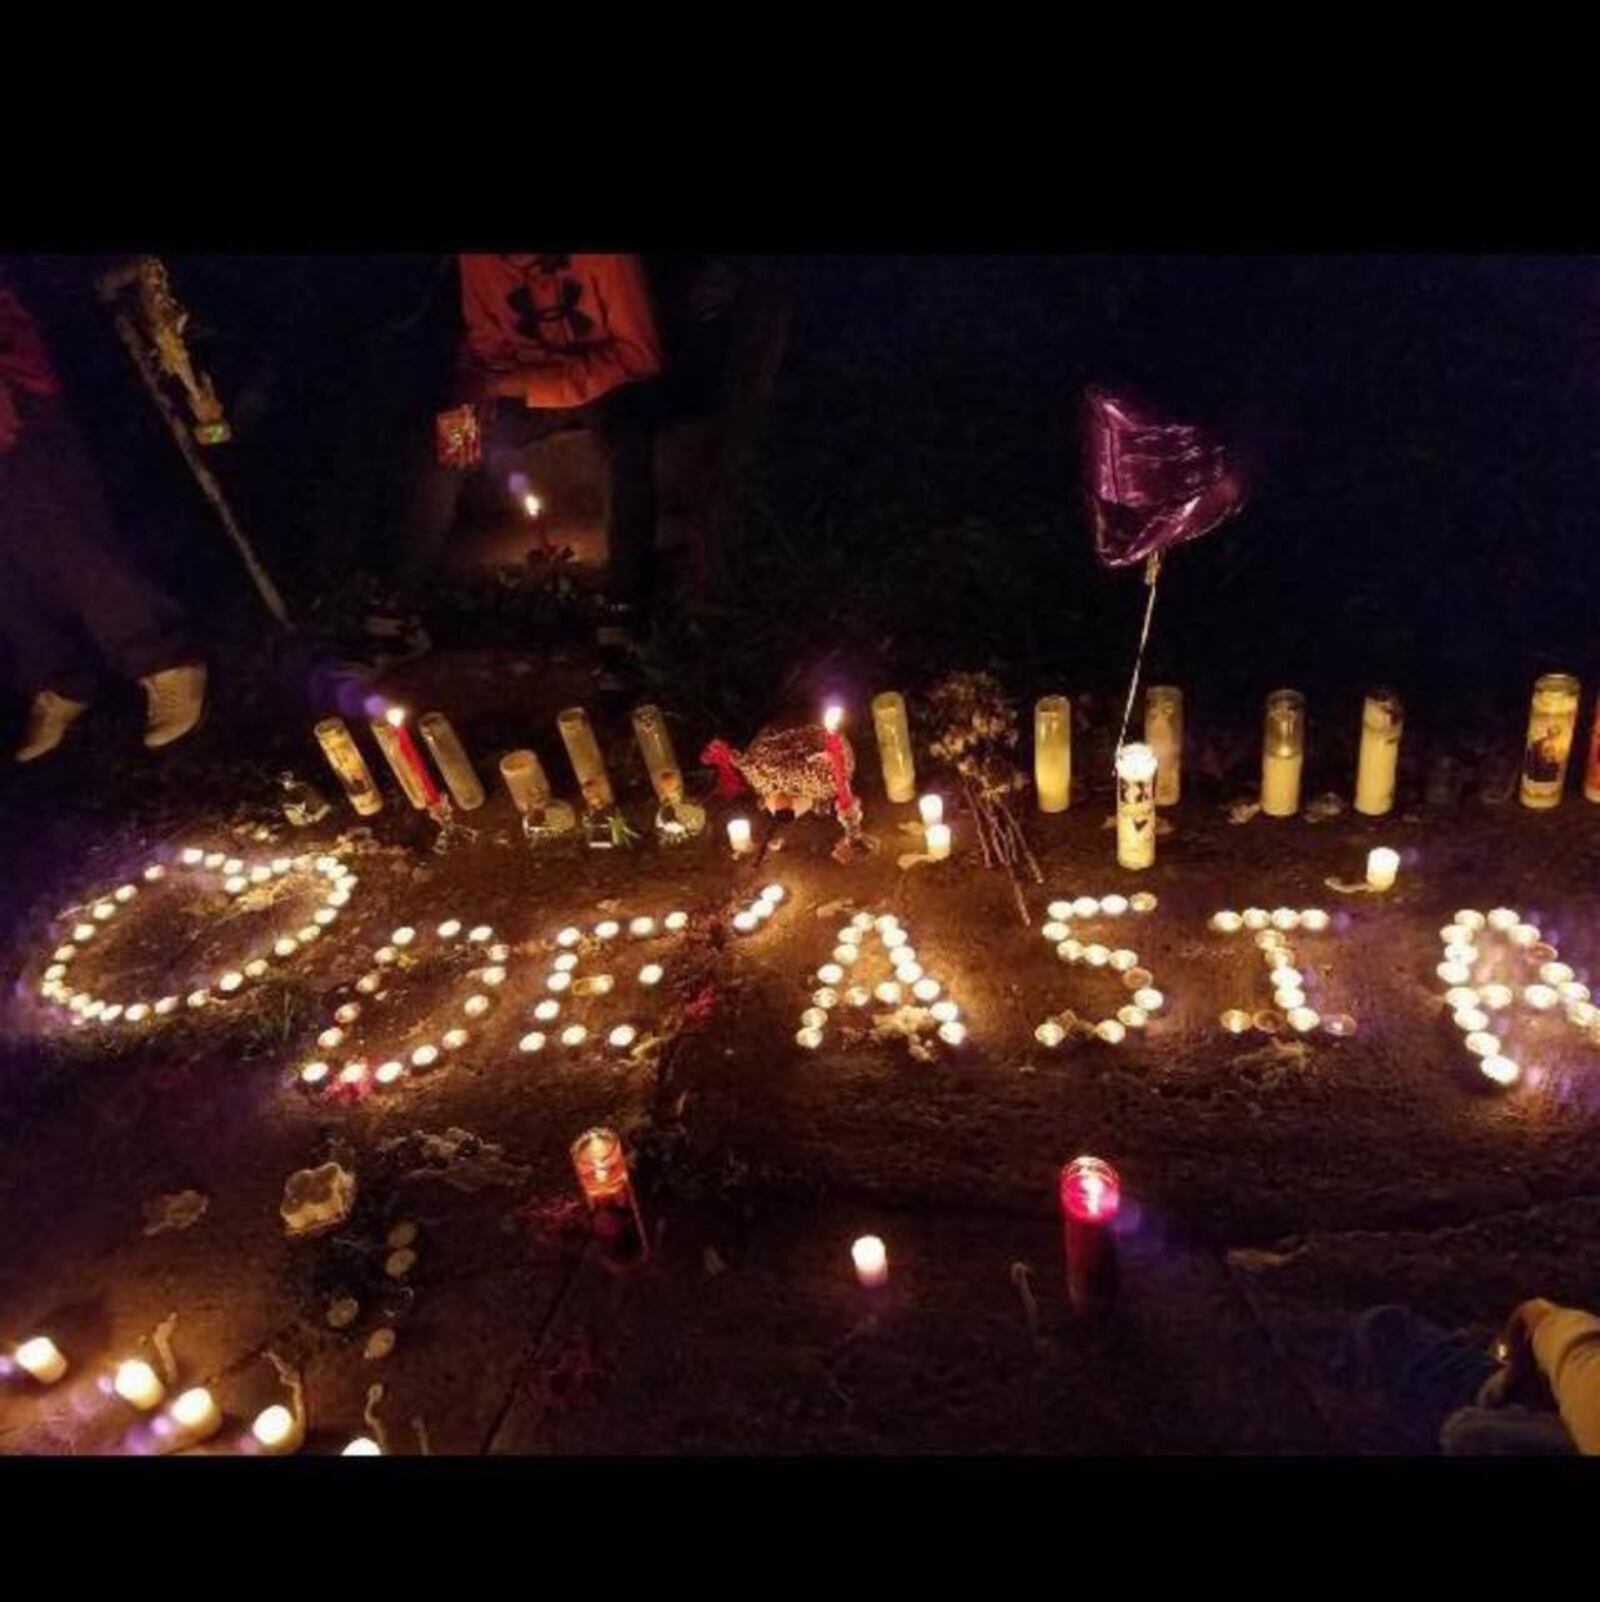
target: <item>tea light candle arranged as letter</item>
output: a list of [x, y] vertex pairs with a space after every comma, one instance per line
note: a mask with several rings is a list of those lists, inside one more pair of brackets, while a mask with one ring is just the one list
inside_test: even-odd
[[418, 726], [456, 804], [462, 811], [471, 811], [483, 805], [485, 798], [483, 787], [452, 725], [442, 713], [432, 711], [420, 718]]
[[1070, 801], [1071, 779], [1071, 711], [1069, 698], [1052, 694], [1042, 698], [1035, 705], [1035, 780], [1039, 810], [1046, 813], [1057, 813], [1067, 809]]
[[16, 1348], [13, 1355], [16, 1364], [41, 1385], [54, 1384], [62, 1378], [67, 1369], [67, 1360], [53, 1341], [47, 1336], [40, 1335], [26, 1340]]
[[437, 805], [440, 799], [440, 792], [406, 725], [406, 714], [403, 708], [390, 707], [381, 719], [374, 720], [371, 725], [373, 734], [392, 770], [414, 808], [426, 810]]
[[884, 1242], [878, 1236], [869, 1235], [858, 1238], [852, 1245], [851, 1253], [857, 1277], [861, 1285], [867, 1288], [878, 1288], [885, 1284], [888, 1276], [887, 1255]]
[[1305, 736], [1305, 699], [1299, 692], [1289, 689], [1273, 691], [1267, 698], [1264, 731], [1261, 807], [1264, 814], [1274, 817], [1292, 817], [1299, 811]]
[[871, 708], [887, 797], [891, 803], [908, 803], [915, 797], [915, 768], [904, 698], [899, 692], [887, 691], [874, 697]]
[[582, 1133], [572, 1145], [571, 1153], [577, 1178], [591, 1213], [593, 1227], [608, 1266], [619, 1268], [635, 1266], [648, 1255], [647, 1239], [634, 1195], [620, 1138], [611, 1130], [597, 1127]]
[[1116, 1245], [1109, 1231], [1120, 1207], [1120, 1178], [1110, 1164], [1086, 1154], [1073, 1159], [1061, 1170], [1059, 1191], [1064, 1223], [1069, 1301], [1075, 1313], [1092, 1314], [1105, 1310], [1115, 1298], [1117, 1279]]
[[1156, 756], [1146, 744], [1129, 744], [1119, 751], [1116, 760], [1117, 789], [1117, 857], [1119, 865], [1128, 869], [1144, 869], [1154, 864], [1156, 828], [1154, 788], [1157, 771]]
[[150, 1365], [139, 1359], [129, 1359], [120, 1364], [114, 1377], [113, 1386], [118, 1396], [139, 1410], [149, 1412], [159, 1405], [166, 1393], [162, 1382]]
[[270, 1455], [287, 1455], [296, 1451], [304, 1440], [304, 1422], [296, 1412], [280, 1404], [273, 1404], [260, 1412], [251, 1425], [251, 1433], [262, 1450]]
[[1183, 700], [1181, 688], [1173, 686], [1152, 686], [1147, 690], [1145, 720], [1145, 742], [1154, 752], [1158, 764], [1155, 785], [1156, 806], [1171, 806], [1179, 804], [1181, 789], [1181, 757], [1183, 733]]
[[221, 1427], [222, 1415], [211, 1392], [206, 1387], [195, 1387], [181, 1393], [174, 1401], [170, 1410], [172, 1420], [185, 1444], [196, 1444], [214, 1435]]
[[1388, 847], [1375, 847], [1368, 853], [1366, 871], [1366, 882], [1372, 890], [1382, 892], [1391, 889], [1396, 881], [1400, 859], [1398, 852]]
[[1543, 675], [1536, 682], [1532, 697], [1520, 786], [1520, 803], [1531, 809], [1548, 809], [1557, 806], [1561, 800], [1576, 724], [1580, 687], [1576, 677], [1560, 673]]
[[1377, 689], [1369, 692], [1364, 702], [1354, 805], [1356, 811], [1368, 816], [1383, 816], [1391, 810], [1394, 802], [1398, 753], [1403, 727], [1403, 708], [1397, 696], [1391, 690]]
[[318, 723], [314, 730], [315, 736], [354, 810], [361, 816], [372, 816], [382, 809], [383, 800], [370, 771], [346, 724], [340, 718], [329, 718]]

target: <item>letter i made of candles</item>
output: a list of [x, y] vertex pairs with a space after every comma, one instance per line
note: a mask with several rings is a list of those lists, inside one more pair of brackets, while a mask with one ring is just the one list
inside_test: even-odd
[[1354, 805], [1356, 811], [1367, 816], [1383, 816], [1392, 809], [1395, 797], [1398, 754], [1404, 723], [1403, 708], [1397, 695], [1387, 689], [1375, 689], [1365, 696]]
[[627, 1162], [619, 1135], [607, 1128], [596, 1127], [584, 1132], [572, 1143], [571, 1154], [578, 1181], [590, 1210], [593, 1228], [607, 1265], [615, 1269], [634, 1266], [648, 1257], [648, 1241], [631, 1183]]
[[354, 810], [361, 816], [372, 816], [383, 808], [383, 799], [363, 756], [343, 719], [335, 717], [323, 720], [315, 726], [314, 734]]
[[1155, 786], [1155, 803], [1162, 808], [1179, 804], [1181, 791], [1181, 761], [1184, 716], [1182, 690], [1176, 686], [1154, 685], [1147, 690], [1145, 717], [1145, 742], [1154, 753], [1157, 763]]
[[1041, 812], [1054, 813], [1066, 810], [1070, 802], [1071, 780], [1071, 706], [1067, 696], [1051, 695], [1040, 698], [1035, 705], [1035, 778], [1038, 806]]
[[890, 802], [898, 804], [909, 803], [915, 798], [915, 766], [904, 698], [899, 692], [885, 691], [874, 697], [871, 708], [887, 797]]
[[1300, 806], [1305, 734], [1305, 700], [1300, 691], [1281, 689], [1271, 693], [1267, 699], [1264, 726], [1262, 768], [1261, 811], [1270, 817], [1291, 817], [1298, 813]]
[[1539, 677], [1533, 690], [1520, 786], [1520, 801], [1526, 808], [1542, 810], [1556, 807], [1561, 800], [1576, 726], [1581, 684], [1572, 674], [1554, 673]]

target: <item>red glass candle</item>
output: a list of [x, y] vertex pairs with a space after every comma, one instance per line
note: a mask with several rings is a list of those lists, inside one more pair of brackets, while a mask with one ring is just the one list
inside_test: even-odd
[[1120, 1207], [1120, 1179], [1114, 1167], [1098, 1158], [1086, 1155], [1077, 1157], [1063, 1167], [1060, 1178], [1060, 1198], [1063, 1211], [1069, 1300], [1075, 1312], [1093, 1314], [1104, 1310], [1115, 1299], [1117, 1276], [1115, 1241], [1110, 1230]]
[[578, 1180], [591, 1213], [594, 1232], [601, 1245], [602, 1257], [608, 1268], [619, 1269], [634, 1267], [648, 1255], [647, 1240], [631, 1182], [620, 1137], [610, 1129], [594, 1127], [575, 1139], [570, 1151]]
[[842, 739], [839, 733], [844, 711], [836, 703], [827, 707], [824, 714], [825, 746], [832, 766], [837, 810], [842, 817], [854, 811], [856, 803], [850, 786]]
[[414, 775], [428, 808], [437, 805], [442, 795], [406, 723], [406, 713], [403, 708], [391, 707], [385, 712], [385, 719], [395, 731], [395, 739], [402, 759]]

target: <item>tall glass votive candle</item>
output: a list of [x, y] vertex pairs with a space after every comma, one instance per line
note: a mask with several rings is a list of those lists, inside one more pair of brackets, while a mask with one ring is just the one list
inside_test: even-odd
[[1118, 1277], [1115, 1243], [1111, 1230], [1120, 1207], [1120, 1177], [1109, 1162], [1083, 1154], [1065, 1165], [1060, 1173], [1059, 1194], [1063, 1216], [1069, 1300], [1075, 1312], [1088, 1316], [1104, 1311], [1115, 1298]]
[[383, 799], [368, 767], [347, 726], [341, 718], [324, 719], [315, 726], [314, 734], [354, 810], [361, 816], [372, 816], [382, 809]]
[[1130, 744], [1120, 750], [1116, 759], [1117, 793], [1117, 861], [1125, 869], [1144, 869], [1153, 865], [1155, 858], [1156, 820], [1155, 813], [1155, 783], [1158, 769], [1156, 756], [1148, 745]]
[[1550, 809], [1561, 801], [1576, 725], [1580, 686], [1575, 676], [1560, 673], [1541, 676], [1534, 685], [1521, 777], [1520, 802], [1530, 809]]
[[619, 1135], [610, 1129], [598, 1127], [586, 1131], [573, 1142], [571, 1152], [574, 1168], [606, 1260], [612, 1267], [633, 1266], [648, 1254], [647, 1240], [631, 1184], [627, 1163]]
[[1183, 735], [1183, 696], [1180, 687], [1165, 685], [1152, 685], [1147, 692], [1145, 716], [1145, 742], [1154, 753], [1158, 764], [1155, 785], [1156, 806], [1171, 806], [1179, 804], [1181, 789], [1181, 759]]
[[651, 783], [659, 802], [671, 805], [681, 800], [684, 793], [684, 782], [664, 715], [658, 706], [647, 704], [635, 708], [632, 714], [632, 723]]
[[456, 805], [463, 811], [475, 810], [485, 803], [485, 791], [460, 740], [446, 716], [438, 712], [430, 712], [419, 719], [418, 728], [443, 777]]
[[404, 714], [395, 710], [372, 721], [370, 726], [375, 740], [411, 804], [418, 810], [427, 810], [437, 804], [440, 795], [405, 725]]
[[915, 798], [915, 766], [904, 698], [899, 692], [887, 691], [872, 698], [871, 709], [887, 798], [893, 803], [908, 803]]
[[1403, 710], [1399, 697], [1387, 689], [1374, 689], [1364, 699], [1354, 809], [1366, 816], [1383, 816], [1393, 808], [1395, 794], [1398, 754], [1404, 722]]
[[502, 778], [517, 810], [524, 815], [547, 802], [551, 794], [550, 784], [537, 754], [528, 748], [507, 753], [501, 760], [499, 766]]
[[579, 784], [586, 807], [592, 812], [608, 812], [615, 807], [614, 792], [595, 736], [586, 712], [582, 707], [573, 706], [563, 710], [558, 717], [558, 728]]
[[1057, 813], [1069, 807], [1071, 784], [1071, 710], [1069, 698], [1051, 694], [1036, 701], [1034, 728], [1035, 782], [1040, 812]]
[[1274, 817], [1293, 817], [1299, 811], [1304, 753], [1305, 727], [1305, 698], [1299, 691], [1280, 688], [1267, 697], [1264, 725], [1261, 807], [1264, 814]]
[[1597, 703], [1592, 727], [1585, 772], [1583, 791], [1585, 798], [1592, 802], [1600, 802], [1600, 703]]

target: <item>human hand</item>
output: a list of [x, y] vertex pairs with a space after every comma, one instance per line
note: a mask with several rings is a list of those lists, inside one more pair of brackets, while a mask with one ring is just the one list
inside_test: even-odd
[[1503, 1393], [1507, 1401], [1536, 1399], [1544, 1390], [1544, 1382], [1533, 1347], [1533, 1336], [1539, 1325], [1555, 1308], [1555, 1304], [1543, 1298], [1535, 1298], [1524, 1302], [1514, 1309], [1495, 1346], [1495, 1355], [1503, 1365]]

